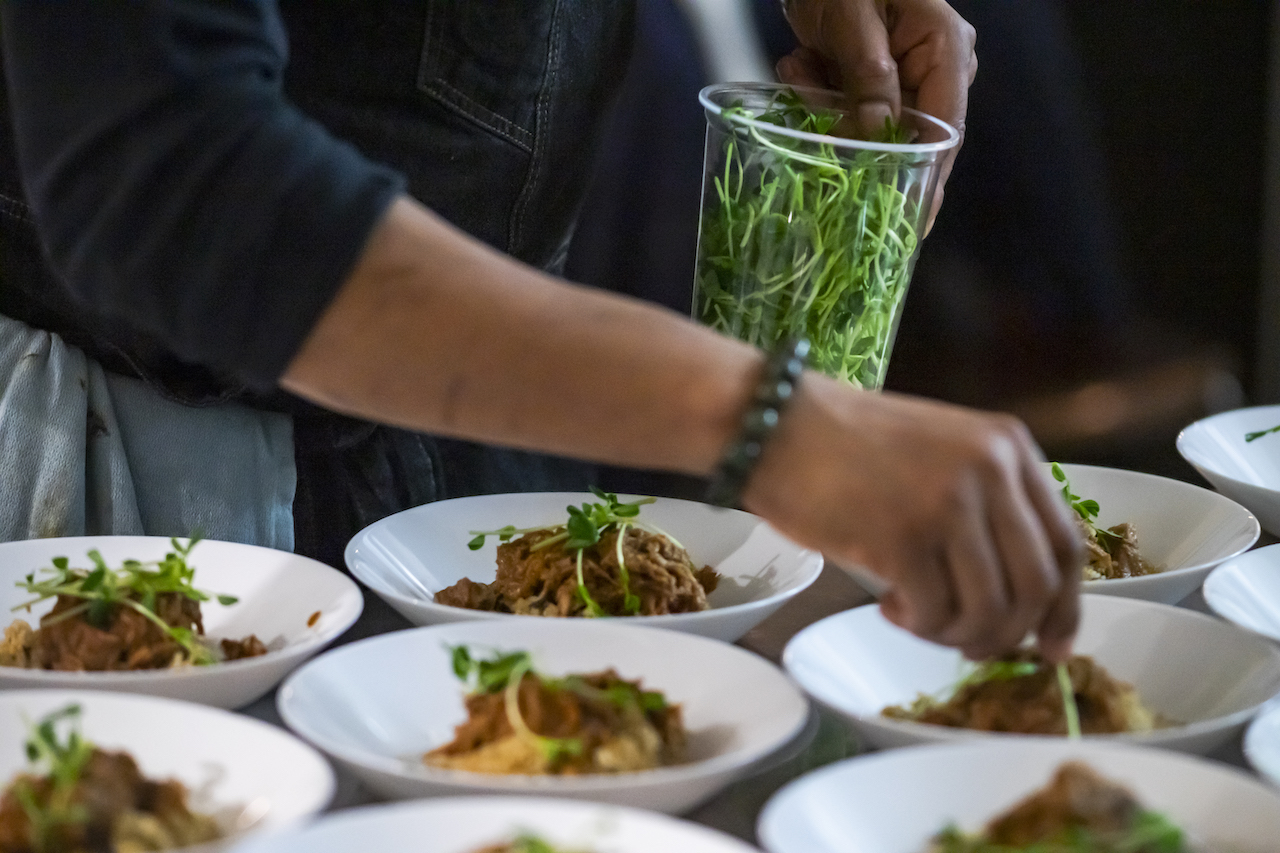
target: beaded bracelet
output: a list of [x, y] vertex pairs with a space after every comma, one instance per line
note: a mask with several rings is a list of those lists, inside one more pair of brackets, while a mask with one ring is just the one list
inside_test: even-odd
[[781, 413], [799, 386], [810, 347], [809, 340], [792, 338], [783, 341], [768, 358], [750, 404], [743, 416], [738, 435], [727, 447], [706, 494], [706, 502], [714, 505], [733, 508], [738, 506], [742, 492], [766, 445], [778, 425]]

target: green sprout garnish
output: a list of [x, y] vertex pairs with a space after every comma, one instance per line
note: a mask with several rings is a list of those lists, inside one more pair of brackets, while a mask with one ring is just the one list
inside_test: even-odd
[[[43, 772], [53, 784], [45, 803], [39, 802], [34, 789], [28, 780], [22, 779], [15, 784], [14, 793], [29, 822], [33, 849], [38, 853], [51, 853], [58, 828], [70, 824], [83, 823], [89, 818], [85, 806], [73, 802], [73, 796], [83, 770], [95, 748], [80, 735], [78, 724], [82, 707], [73, 704], [51, 713], [34, 725], [29, 725], [30, 731], [25, 746], [27, 758], [35, 766], [36, 772]], [[57, 728], [64, 720], [71, 723], [65, 742], [59, 739]]]
[[1017, 848], [990, 842], [980, 837], [967, 834], [954, 825], [948, 826], [934, 838], [932, 853], [1190, 853], [1184, 833], [1164, 816], [1158, 813], [1144, 810], [1138, 813], [1129, 827], [1122, 832], [1099, 835], [1080, 827], [1070, 827], [1058, 838], [1051, 841], [1039, 841]]
[[[992, 682], [1005, 681], [1032, 676], [1041, 671], [1042, 664], [1034, 661], [998, 659], [969, 664], [966, 670], [954, 684], [931, 697], [922, 696], [920, 700], [927, 707], [943, 705], [952, 700], [964, 689]], [[1058, 685], [1062, 698], [1067, 737], [1071, 739], [1079, 739], [1081, 735], [1078, 707], [1067, 664], [1057, 664], [1056, 671]]]
[[1280, 425], [1271, 428], [1253, 432], [1246, 433], [1245, 438], [1245, 442], [1250, 442], [1269, 434], [1280, 432]]
[[1121, 538], [1118, 534], [1104, 528], [1099, 527], [1096, 523], [1100, 508], [1097, 502], [1091, 499], [1084, 499], [1073, 493], [1066, 475], [1059, 463], [1055, 462], [1051, 465], [1052, 475], [1055, 480], [1063, 484], [1062, 493], [1068, 504], [1080, 517], [1095, 540], [1105, 537], [1117, 540]]
[[[730, 128], [725, 146], [723, 171], [707, 186], [699, 241], [697, 283], [693, 314], [704, 324], [770, 352], [789, 336], [811, 341], [810, 363], [815, 369], [866, 388], [879, 388], [884, 380], [897, 321], [920, 238], [913, 223], [920, 214], [919, 203], [898, 187], [903, 169], [915, 165], [907, 154], [864, 150], [851, 158], [832, 143], [815, 144], [761, 131], [760, 122], [828, 136], [844, 116], [831, 110], [810, 110], [795, 91], [783, 90], [758, 114], [736, 103], [721, 111]], [[887, 118], [880, 142], [908, 143], [907, 132]]]
[[[44, 626], [82, 615], [90, 625], [105, 630], [115, 607], [129, 607], [157, 625], [184, 650], [192, 663], [202, 665], [214, 663], [214, 657], [189, 628], [170, 626], [155, 613], [157, 596], [167, 593], [179, 594], [197, 602], [207, 602], [212, 596], [192, 586], [195, 570], [188, 562], [189, 554], [201, 539], [194, 535], [184, 544], [174, 537], [170, 540], [174, 550], [160, 560], [146, 563], [131, 559], [125, 560], [119, 569], [110, 568], [96, 548], [86, 553], [94, 567], [90, 569], [71, 568], [68, 557], [54, 557], [51, 568], [41, 569], [50, 578], [37, 580], [34, 571], [15, 584], [36, 597], [11, 609], [29, 611], [32, 606], [48, 599], [63, 596], [81, 599], [81, 603], [45, 620]], [[228, 595], [216, 595], [217, 601], [225, 606], [235, 604], [238, 599]]]
[[679, 546], [674, 538], [662, 531], [637, 521], [641, 506], [656, 502], [654, 497], [641, 498], [633, 502], [621, 502], [616, 493], [607, 493], [592, 485], [590, 490], [601, 502], [566, 507], [568, 518], [565, 523], [528, 528], [517, 528], [511, 525], [488, 531], [469, 531], [474, 537], [467, 545], [472, 550], [480, 550], [489, 536], [496, 536], [502, 542], [507, 542], [515, 537], [534, 532], [549, 531], [553, 534], [536, 543], [530, 550], [536, 551], [562, 542], [565, 550], [576, 551], [577, 592], [587, 609], [587, 616], [603, 617], [608, 615], [588, 591], [584, 574], [584, 550], [599, 542], [605, 533], [616, 528], [616, 555], [619, 567], [619, 583], [623, 593], [623, 614], [638, 615], [641, 608], [640, 598], [630, 590], [630, 578], [623, 555], [623, 542], [628, 527], [633, 526], [663, 535]]
[[513, 840], [509, 846], [510, 853], [567, 853], [560, 848], [555, 847], [539, 837], [530, 833], [522, 833]]
[[581, 676], [573, 675], [557, 678], [543, 675], [534, 670], [532, 656], [527, 652], [495, 652], [488, 660], [474, 657], [467, 646], [448, 647], [454, 674], [476, 692], [486, 694], [503, 694], [507, 719], [516, 733], [538, 748], [548, 762], [553, 764], [561, 759], [581, 755], [584, 747], [581, 738], [552, 738], [537, 734], [528, 726], [519, 709], [519, 686], [527, 674], [549, 690], [567, 690], [589, 700], [609, 702], [620, 708], [633, 707], [644, 713], [659, 712], [668, 706], [662, 692], [644, 691], [631, 684], [620, 682], [603, 689], [588, 684]]

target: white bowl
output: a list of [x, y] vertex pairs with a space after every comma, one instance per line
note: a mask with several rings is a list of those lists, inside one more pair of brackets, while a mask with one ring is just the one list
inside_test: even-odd
[[[112, 690], [171, 697], [226, 708], [242, 707], [266, 693], [293, 669], [348, 629], [362, 612], [363, 598], [357, 586], [345, 575], [314, 560], [273, 549], [219, 541], [200, 541], [192, 552], [189, 561], [195, 568], [194, 586], [209, 593], [234, 595], [240, 601], [227, 607], [214, 600], [202, 603], [206, 636], [218, 639], [256, 635], [272, 650], [260, 657], [202, 667], [132, 672], [62, 672], [0, 667], [0, 689], [27, 687]], [[0, 544], [0, 630], [18, 617], [37, 627], [40, 616], [54, 606], [51, 599], [33, 608], [31, 614], [10, 610], [32, 597], [14, 584], [32, 571], [51, 565], [52, 558], [66, 555], [74, 566], [90, 566], [85, 552], [96, 547], [110, 566], [117, 566], [127, 557], [147, 561], [161, 558], [173, 547], [165, 537], [97, 536], [19, 541]], [[317, 612], [321, 615], [309, 627], [308, 620]]]
[[74, 703], [81, 706], [81, 730], [88, 739], [103, 749], [129, 751], [145, 776], [157, 780], [176, 778], [191, 791], [190, 807], [215, 817], [226, 832], [242, 837], [286, 828], [325, 809], [334, 792], [334, 775], [328, 763], [317, 752], [278, 727], [228, 712], [174, 700], [97, 691], [18, 690], [0, 692], [0, 787], [7, 787], [16, 774], [29, 770], [24, 748], [28, 723]]
[[1280, 404], [1239, 409], [1205, 418], [1184, 428], [1178, 436], [1176, 445], [1180, 454], [1220, 492], [1250, 509], [1270, 533], [1280, 536], [1280, 433], [1264, 436], [1252, 442], [1245, 442], [1245, 434], [1280, 425]]
[[1280, 642], [1280, 545], [1271, 545], [1248, 552], [1217, 567], [1206, 580], [1203, 591], [1205, 601], [1214, 612], [1237, 625]]
[[[685, 634], [597, 620], [530, 619], [526, 620], [468, 622], [402, 631], [354, 643], [321, 656], [287, 679], [278, 694], [278, 709], [286, 724], [388, 798], [400, 798], [477, 793], [510, 793], [570, 797], [676, 812], [692, 809], [797, 736], [807, 723], [807, 701], [781, 671], [761, 658], [728, 644]], [[598, 671], [613, 666], [624, 678], [641, 678], [647, 688], [663, 691], [671, 702], [681, 703], [688, 736], [688, 763], [641, 772], [560, 777], [481, 774], [430, 767], [421, 762], [422, 754], [453, 739], [454, 727], [465, 720], [464, 689], [453, 673], [447, 647], [462, 644], [477, 650], [528, 650], [540, 670], [552, 675]]]
[[1260, 525], [1247, 509], [1227, 498], [1206, 489], [1176, 480], [1127, 470], [1081, 465], [1063, 464], [1074, 495], [1099, 503], [1098, 526], [1105, 528], [1127, 521], [1136, 527], [1139, 552], [1154, 565], [1165, 567], [1163, 572], [1147, 576], [1084, 582], [1084, 592], [1142, 599], [1175, 604], [1197, 589], [1214, 566], [1249, 549], [1260, 538]]
[[1128, 787], [1145, 807], [1164, 814], [1192, 838], [1216, 845], [1213, 849], [1243, 853], [1274, 851], [1280, 834], [1280, 795], [1244, 772], [1202, 759], [1123, 744], [1038, 738], [1013, 741], [933, 745], [846, 760], [803, 777], [780, 790], [765, 807], [758, 823], [758, 837], [769, 853], [923, 853], [933, 835], [952, 822], [967, 831], [976, 831], [1026, 796], [1043, 787], [1063, 761], [1082, 760], [1103, 775]]
[[521, 832], [532, 833], [561, 849], [624, 853], [759, 853], [755, 849], [731, 837], [699, 825], [638, 809], [542, 798], [480, 797], [452, 798], [358, 808], [329, 816], [306, 828], [245, 843], [233, 853], [350, 853], [354, 851], [377, 851], [381, 853], [472, 853], [488, 845], [506, 842]]
[[[469, 550], [470, 531], [496, 529], [513, 523], [517, 528], [564, 522], [567, 505], [597, 500], [593, 495], [577, 493], [529, 493], [470, 497], [437, 502], [406, 510], [374, 523], [356, 535], [346, 548], [346, 562], [352, 573], [415, 625], [480, 620], [523, 621], [534, 617], [479, 611], [434, 603], [433, 594], [465, 578], [486, 583], [496, 578], [496, 537], [491, 537], [480, 551]], [[822, 555], [795, 545], [752, 514], [675, 499], [661, 499], [642, 508], [640, 518], [662, 528], [684, 545], [697, 566], [710, 565], [723, 575], [719, 587], [709, 597], [710, 610], [705, 612], [628, 618], [628, 622], [735, 641], [816, 579], [822, 568]]]
[[[1101, 740], [1129, 741], [1188, 752], [1209, 753], [1239, 732], [1262, 704], [1280, 692], [1280, 648], [1257, 636], [1206, 615], [1179, 608], [1131, 599], [1085, 595], [1082, 600], [1082, 621], [1075, 645], [1076, 653], [1092, 656], [1114, 676], [1135, 686], [1145, 703], [1156, 712], [1187, 724], [1145, 733], [1095, 736]], [[872, 746], [884, 747], [981, 738], [1025, 738], [1021, 735], [998, 734], [885, 718], [880, 713], [886, 706], [908, 704], [920, 694], [937, 694], [954, 684], [963, 669], [961, 653], [924, 641], [890, 624], [873, 604], [826, 618], [800, 632], [785, 648], [783, 666], [810, 696], [847, 719]]]
[[1246, 758], [1251, 766], [1274, 785], [1280, 787], [1280, 704], [1270, 703], [1250, 724], [1246, 732], [1243, 747]]

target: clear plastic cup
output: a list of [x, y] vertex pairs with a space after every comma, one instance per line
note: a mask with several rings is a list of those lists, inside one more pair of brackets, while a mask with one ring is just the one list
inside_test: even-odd
[[699, 96], [708, 120], [693, 317], [713, 328], [768, 350], [786, 337], [803, 336], [811, 341], [810, 366], [873, 391], [882, 388], [904, 299], [933, 200], [943, 157], [959, 143], [959, 132], [942, 121], [905, 107], [890, 141], [861, 140], [819, 131], [843, 133], [849, 124], [841, 93], [772, 84], [718, 84], [703, 89]]

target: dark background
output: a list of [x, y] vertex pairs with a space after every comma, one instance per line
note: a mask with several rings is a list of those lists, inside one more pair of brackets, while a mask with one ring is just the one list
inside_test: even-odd
[[[936, 227], [924, 244], [902, 322], [886, 387], [1023, 416], [1051, 458], [1145, 470], [1199, 482], [1198, 474], [1175, 453], [1174, 440], [1181, 427], [1212, 412], [1252, 403], [1260, 271], [1270, 9], [1262, 0], [1102, 2], [1098, 0], [954, 0], [953, 4], [978, 30], [979, 75], [972, 89], [968, 133]], [[648, 298], [687, 313], [693, 276], [704, 123], [695, 93], [707, 82], [694, 33], [671, 0], [641, 0], [637, 47], [570, 258], [569, 277]], [[758, 0], [753, 10], [772, 55], [790, 50], [790, 34], [773, 0]]]

